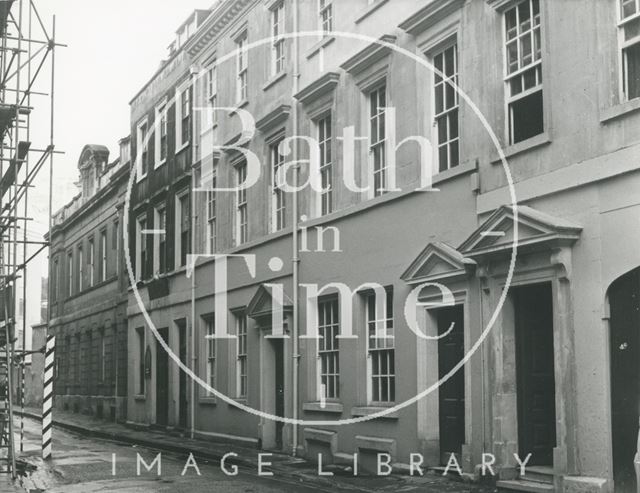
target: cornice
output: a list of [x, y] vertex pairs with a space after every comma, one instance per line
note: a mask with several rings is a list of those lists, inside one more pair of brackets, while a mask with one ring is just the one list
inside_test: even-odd
[[291, 111], [291, 105], [281, 104], [270, 112], [265, 116], [256, 122], [256, 127], [260, 132], [267, 133], [281, 125], [288, 119]]
[[341, 68], [352, 75], [357, 75], [376, 62], [388, 56], [392, 49], [389, 45], [396, 43], [396, 37], [392, 35], [384, 35], [380, 39], [380, 41], [386, 44], [381, 44], [377, 42], [373, 42], [357, 53], [342, 64]]
[[185, 49], [190, 56], [195, 57], [201, 52], [225, 29], [232, 23], [245, 8], [252, 3], [258, 3], [257, 0], [225, 0], [215, 9], [196, 33], [186, 44]]
[[303, 104], [306, 105], [333, 91], [339, 82], [340, 74], [336, 72], [327, 72], [294, 95], [295, 98]]
[[496, 10], [501, 12], [514, 5], [518, 3], [522, 2], [522, 0], [485, 0], [488, 5]]
[[[434, 0], [398, 25], [400, 28], [411, 35], [415, 35], [428, 29], [437, 23], [458, 10], [463, 6], [465, 0]], [[496, 0], [487, 0], [491, 2]]]

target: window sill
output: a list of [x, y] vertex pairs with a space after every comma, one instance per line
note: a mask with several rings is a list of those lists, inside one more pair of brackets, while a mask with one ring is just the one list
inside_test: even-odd
[[181, 146], [175, 150], [175, 153], [176, 155], [180, 153], [189, 146], [190, 142], [188, 141], [184, 143]]
[[218, 126], [218, 121], [214, 122], [208, 127], [204, 128], [200, 131], [200, 135], [202, 138], [202, 136], [215, 130]]
[[324, 403], [324, 408], [320, 402], [307, 402], [303, 403], [303, 410], [309, 412], [315, 412], [332, 413], [341, 414], [343, 411], [343, 407], [342, 403], [333, 401], [329, 401]]
[[154, 164], [154, 170], [159, 168], [166, 163], [166, 158]]
[[[244, 398], [232, 398], [232, 400], [239, 404], [246, 405], [247, 405], [247, 401], [246, 397], [242, 397]], [[233, 409], [242, 410], [236, 406], [230, 403], [226, 403], [228, 407]]]
[[477, 164], [475, 160], [464, 163], [462, 163], [457, 166], [438, 173], [432, 176], [432, 185], [438, 184], [459, 176], [473, 172], [477, 170]]
[[640, 98], [637, 98], [600, 110], [600, 123], [605, 124], [622, 117], [640, 110]]
[[311, 59], [323, 49], [325, 48], [335, 41], [335, 36], [329, 36], [325, 35], [322, 39], [311, 48], [306, 55], [306, 59]]
[[382, 6], [388, 2], [388, 0], [377, 0], [370, 4], [367, 8], [355, 21], [355, 24], [359, 24], [376, 11]]
[[[356, 406], [351, 409], [351, 415], [355, 417], [368, 416], [388, 410], [391, 407], [375, 406]], [[399, 419], [399, 414], [397, 410], [395, 410], [383, 416], [378, 417], [377, 419]]]
[[[522, 153], [550, 144], [552, 141], [548, 132], [544, 132], [540, 134], [507, 147], [503, 148], [504, 157], [508, 159]], [[493, 151], [491, 157], [491, 164], [501, 164], [501, 159], [497, 152], [498, 151]]]
[[146, 395], [142, 394], [137, 394], [139, 395], [135, 395], [134, 398], [135, 401], [146, 401]]
[[262, 90], [266, 91], [283, 79], [285, 78], [287, 74], [286, 70], [283, 70], [276, 74], [268, 81], [263, 85]]
[[147, 172], [146, 174], [140, 175], [137, 176], [136, 183], [140, 182], [146, 178], [147, 178], [148, 174]]
[[199, 400], [198, 404], [200, 405], [207, 406], [216, 406], [217, 404], [217, 398], [213, 397], [200, 397]]
[[249, 103], [248, 99], [244, 99], [236, 104], [234, 109], [229, 113], [232, 115], [238, 111], [238, 110], [242, 109], [248, 105]]

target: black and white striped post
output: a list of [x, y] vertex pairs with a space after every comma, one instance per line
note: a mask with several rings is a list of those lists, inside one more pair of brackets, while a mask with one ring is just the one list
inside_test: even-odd
[[21, 363], [21, 385], [20, 389], [21, 407], [20, 432], [20, 452], [24, 452], [24, 423], [25, 391], [25, 371], [26, 351], [23, 344], [23, 353]]
[[55, 346], [55, 336], [48, 334], [45, 349], [45, 356], [43, 394], [42, 429], [42, 458], [46, 460], [51, 457], [52, 433], [52, 415], [53, 393], [54, 360]]

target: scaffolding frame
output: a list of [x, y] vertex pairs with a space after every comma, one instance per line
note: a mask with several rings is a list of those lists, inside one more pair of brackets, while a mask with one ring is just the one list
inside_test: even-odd
[[[49, 246], [48, 242], [28, 239], [28, 223], [34, 219], [29, 214], [29, 191], [34, 188], [34, 182], [47, 163], [49, 168], [48, 198], [48, 231], [52, 225], [52, 197], [54, 154], [58, 153], [54, 147], [55, 75], [55, 50], [65, 45], [56, 42], [56, 20], [53, 14], [50, 27], [46, 26], [36, 6], [36, 0], [0, 0], [0, 276], [0, 369], [6, 369], [5, 396], [0, 392], [0, 422], [0, 443], [3, 432], [7, 440], [4, 457], [0, 448], [0, 471], [16, 476], [16, 454], [14, 424], [15, 410], [14, 396], [20, 395], [20, 453], [24, 450], [24, 396], [25, 368], [26, 352], [27, 305], [27, 266]], [[31, 146], [32, 131], [31, 127], [35, 96], [48, 99], [49, 114], [48, 123], [44, 115], [38, 120], [49, 126], [48, 145], [38, 149]], [[16, 320], [18, 281], [21, 276], [23, 306], [21, 351], [16, 350]], [[44, 67], [50, 69], [50, 80], [42, 82]], [[15, 393], [17, 369], [20, 373], [20, 393]], [[48, 331], [51, 310], [48, 302], [46, 321]], [[33, 90], [44, 84], [48, 85], [47, 92]], [[29, 245], [35, 245], [35, 252], [29, 252]]]

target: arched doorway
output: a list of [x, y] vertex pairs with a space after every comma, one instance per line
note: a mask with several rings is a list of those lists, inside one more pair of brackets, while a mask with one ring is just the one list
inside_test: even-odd
[[610, 311], [610, 348], [613, 465], [615, 491], [621, 493], [636, 492], [636, 478], [633, 461], [637, 448], [638, 426], [640, 414], [640, 267], [615, 280], [608, 289], [608, 296]]

